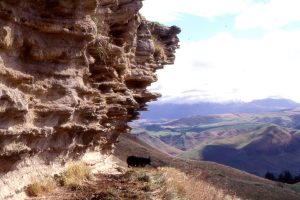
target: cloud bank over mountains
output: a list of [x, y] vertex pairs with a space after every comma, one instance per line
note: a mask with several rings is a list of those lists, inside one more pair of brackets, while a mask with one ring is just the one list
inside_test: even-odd
[[[218, 0], [207, 1], [203, 0], [163, 0], [146, 0], [143, 13], [149, 19], [167, 23], [176, 23], [182, 20], [188, 20], [180, 23], [185, 25], [190, 17], [199, 19], [199, 23], [194, 26], [201, 26], [200, 20], [207, 20], [208, 25], [202, 27], [203, 31], [199, 31], [199, 35], [204, 34], [210, 23], [219, 20], [224, 20], [231, 16], [234, 25], [224, 31], [224, 27], [212, 27], [218, 31], [205, 38], [193, 38], [181, 41], [181, 48], [177, 53], [177, 60], [174, 66], [169, 67], [159, 72], [159, 82], [153, 84], [152, 89], [163, 94], [161, 101], [171, 101], [180, 99], [187, 101], [224, 101], [237, 100], [250, 101], [254, 99], [260, 99], [272, 96], [288, 98], [300, 102], [300, 94], [297, 90], [300, 71], [300, 13], [297, 9], [300, 2], [295, 0], [270, 0], [266, 1], [260, 0], [253, 1], [247, 0], [230, 0], [226, 1]], [[193, 28], [188, 27], [182, 31], [192, 32]], [[159, 8], [167, 9], [167, 12], [159, 12]]]

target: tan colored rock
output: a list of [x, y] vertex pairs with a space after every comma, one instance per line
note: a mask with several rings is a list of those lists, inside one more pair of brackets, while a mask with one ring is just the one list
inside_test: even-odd
[[[138, 118], [138, 111], [145, 110], [146, 103], [155, 99], [160, 95], [147, 92], [146, 87], [156, 80], [155, 72], [166, 64], [173, 64], [175, 57], [175, 50], [179, 47], [177, 35], [181, 30], [176, 27], [166, 27], [156, 23], [148, 22], [137, 13], [142, 6], [142, 0], [50, 0], [1, 0], [0, 5], [0, 179], [0, 199], [7, 198], [13, 194], [12, 190], [21, 191], [26, 181], [22, 181], [16, 186], [10, 186], [7, 181], [10, 173], [14, 175], [12, 182], [18, 180], [17, 171], [26, 171], [33, 168], [32, 163], [38, 163], [38, 169], [44, 169], [41, 165], [59, 165], [63, 167], [67, 159], [79, 159], [87, 152], [99, 151], [102, 155], [110, 152], [119, 134], [131, 131], [127, 122]], [[155, 57], [154, 36], [162, 45], [165, 57]], [[39, 170], [31, 170], [37, 174]]]

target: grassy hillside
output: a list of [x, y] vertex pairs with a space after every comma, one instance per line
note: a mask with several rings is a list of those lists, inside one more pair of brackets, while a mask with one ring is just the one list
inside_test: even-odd
[[[300, 127], [300, 111], [284, 111], [280, 112], [257, 114], [228, 114], [204, 116], [197, 116], [160, 123], [144, 123], [135, 125], [138, 129], [133, 128], [137, 134], [141, 131], [153, 137], [152, 141], [144, 140], [149, 144], [154, 146], [157, 139], [166, 144], [183, 152], [177, 156], [184, 158], [212, 161], [220, 163], [258, 175], [262, 176], [268, 171], [278, 174], [283, 170], [289, 170], [295, 174], [299, 174], [300, 158], [300, 130], [297, 129]], [[168, 152], [161, 146], [162, 151]]]
[[[212, 162], [187, 160], [173, 157], [162, 152], [148, 145], [134, 136], [125, 134], [120, 137], [114, 154], [119, 160], [119, 174], [96, 174], [91, 176], [90, 172], [88, 178], [79, 179], [77, 175], [82, 174], [82, 167], [63, 172], [63, 175], [70, 174], [74, 177], [72, 185], [61, 184], [59, 176], [40, 180], [34, 184], [34, 191], [28, 199], [35, 200], [42, 199], [57, 200], [55, 199], [66, 200], [84, 199], [93, 200], [129, 200], [133, 199], [142, 200], [152, 200], [150, 199], [163, 200], [185, 199], [194, 200], [265, 200], [296, 200], [300, 199], [300, 193], [295, 192], [298, 188], [296, 184], [292, 186], [285, 184], [273, 182], [232, 168], [217, 164]], [[126, 159], [128, 155], [133, 155], [145, 157], [151, 156], [152, 161], [152, 166], [144, 168], [127, 168]], [[84, 170], [88, 170], [86, 164]], [[51, 185], [47, 183], [51, 180]]]
[[[300, 195], [291, 189], [289, 185], [275, 182], [264, 179], [229, 167], [212, 162], [202, 161], [195, 161], [172, 157], [145, 143], [134, 136], [130, 135], [122, 135], [116, 149], [115, 155], [125, 162], [128, 155], [134, 155], [147, 157], [150, 155], [153, 161], [153, 165], [158, 166], [171, 167], [177, 169], [179, 172], [184, 173], [188, 176], [202, 183], [201, 189], [208, 188], [208, 186], [213, 186], [215, 192], [224, 192], [230, 196], [238, 199], [257, 200], [295, 200], [300, 199]], [[208, 198], [199, 198], [199, 200], [206, 199]]]
[[146, 143], [151, 144], [156, 148], [159, 149], [163, 150], [166, 153], [174, 156], [179, 155], [183, 153], [183, 151], [174, 147], [163, 142], [158, 138], [150, 135], [145, 132], [140, 132], [142, 133], [137, 134], [138, 138]]

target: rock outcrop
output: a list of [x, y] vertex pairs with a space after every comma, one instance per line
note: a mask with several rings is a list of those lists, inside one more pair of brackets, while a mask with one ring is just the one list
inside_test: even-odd
[[130, 131], [128, 122], [138, 118], [138, 112], [146, 109], [146, 103], [156, 99], [159, 95], [147, 91], [146, 87], [156, 80], [155, 71], [167, 64], [172, 64], [175, 58], [174, 54], [179, 41], [176, 35], [181, 31], [178, 27], [167, 27], [146, 20], [139, 14], [139, 10], [142, 6], [142, 0], [28, 0], [24, 1], [16, 0], [0, 0], [0, 7], [0, 175], [0, 192], [3, 197], [10, 194], [8, 189], [1, 188], [1, 184], [7, 186], [7, 174], [32, 164], [30, 160], [39, 160], [39, 163], [51, 164], [55, 161], [59, 161], [63, 165], [67, 159], [77, 159], [87, 151], [99, 151], [103, 153], [110, 152], [119, 134]]

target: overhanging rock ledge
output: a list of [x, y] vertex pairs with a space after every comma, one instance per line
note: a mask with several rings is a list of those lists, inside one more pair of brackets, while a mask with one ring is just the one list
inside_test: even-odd
[[[146, 20], [138, 13], [142, 5], [142, 0], [28, 0], [24, 1], [16, 0], [1, 0], [0, 5], [0, 181], [0, 198], [7, 198], [14, 195], [15, 191], [19, 191], [30, 178], [29, 172], [50, 171], [65, 165], [67, 160], [79, 159], [87, 152], [97, 151], [104, 155], [110, 152], [119, 134], [129, 131], [128, 122], [138, 118], [138, 112], [146, 109], [146, 103], [156, 99], [160, 95], [146, 91], [146, 87], [157, 80], [155, 72], [167, 64], [173, 64], [179, 41], [177, 35], [181, 32], [177, 26], [168, 27]], [[11, 182], [18, 181], [17, 187]]]

